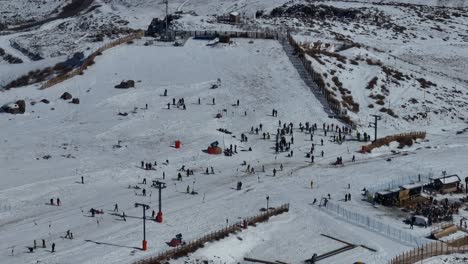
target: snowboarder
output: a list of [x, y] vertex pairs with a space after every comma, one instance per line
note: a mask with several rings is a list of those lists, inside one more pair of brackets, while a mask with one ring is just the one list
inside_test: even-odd
[[84, 184], [84, 178], [85, 177], [81, 176], [81, 183]]
[[52, 253], [55, 252], [55, 243], [52, 243], [52, 250], [51, 251]]
[[35, 250], [37, 248], [36, 244], [36, 240], [34, 240], [34, 246], [33, 246]]
[[143, 182], [141, 183], [146, 184], [147, 183], [146, 180], [146, 178], [143, 178]]
[[315, 205], [317, 201], [317, 199], [315, 197], [312, 204]]
[[240, 102], [238, 98], [237, 101], [237, 106], [239, 106]]
[[146, 190], [144, 189], [142, 189], [142, 195], [145, 196], [146, 196]]
[[60, 206], [60, 199], [59, 198], [55, 199], [57, 200], [57, 206]]
[[117, 202], [114, 206], [114, 212], [118, 212], [118, 205]]
[[215, 98], [212, 99], [212, 104], [215, 105]]
[[323, 146], [323, 139], [321, 139], [321, 146]]
[[167, 96], [167, 89], [165, 89], [164, 92], [164, 96]]
[[45, 239], [42, 239], [42, 247], [45, 248], [46, 248], [46, 246]]
[[280, 166], [280, 170], [283, 171], [283, 164], [281, 162]]
[[175, 98], [173, 98], [172, 103], [172, 105], [175, 105]]
[[352, 158], [352, 162], [355, 162], [355, 155], [353, 155]]
[[276, 169], [274, 167], [273, 172], [273, 176], [276, 176]]
[[152, 218], [155, 218], [155, 212], [156, 211], [152, 210]]
[[311, 155], [311, 163], [314, 163], [314, 155]]
[[170, 109], [170, 103], [167, 103], [167, 109]]
[[321, 157], [324, 157], [324, 151], [322, 149], [321, 153]]
[[67, 230], [65, 237], [66, 238], [70, 238], [70, 230]]
[[54, 205], [54, 201], [52, 197], [50, 200], [50, 205]]
[[237, 184], [237, 190], [241, 190], [242, 188], [242, 183], [240, 180]]
[[214, 169], [215, 168], [211, 167], [211, 174], [215, 174]]
[[144, 161], [141, 161], [141, 168], [144, 168]]
[[313, 189], [313, 184], [314, 184], [313, 180], [311, 180], [310, 185], [311, 189]]
[[187, 194], [190, 193], [190, 189], [189, 185], [187, 185], [186, 192]]
[[122, 217], [125, 222], [126, 220], [126, 216], [124, 211], [122, 214]]

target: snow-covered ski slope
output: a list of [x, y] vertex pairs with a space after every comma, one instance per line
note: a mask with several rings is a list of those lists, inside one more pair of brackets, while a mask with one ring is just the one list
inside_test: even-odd
[[[290, 202], [290, 212], [205, 247], [190, 256], [170, 263], [194, 263], [201, 259], [216, 263], [243, 263], [243, 256], [298, 264], [316, 253], [320, 255], [344, 245], [320, 235], [330, 235], [354, 244], [375, 248], [377, 253], [360, 247], [327, 259], [322, 263], [386, 263], [394, 256], [418, 244], [403, 242], [380, 233], [356, 226], [316, 205], [330, 193], [332, 203], [408, 234], [421, 238], [431, 230], [417, 227], [411, 231], [402, 221], [406, 213], [381, 207], [375, 208], [361, 198], [361, 189], [399, 182], [405, 176], [440, 174], [443, 170], [466, 178], [468, 142], [467, 132], [455, 134], [468, 126], [463, 121], [436, 117], [414, 124], [385, 116], [379, 126], [379, 136], [422, 129], [428, 132], [427, 140], [401, 150], [392, 144], [365, 155], [356, 152], [362, 144], [350, 139], [341, 145], [332, 142], [333, 133], [316, 132], [313, 141], [298, 129], [299, 123], [338, 123], [325, 115], [320, 104], [303, 82], [278, 43], [273, 41], [234, 39], [234, 44], [207, 47], [205, 41], [189, 40], [183, 48], [162, 45], [144, 46], [145, 40], [106, 51], [84, 74], [46, 90], [26, 87], [0, 92], [0, 105], [25, 98], [27, 110], [25, 115], [0, 114], [0, 263], [129, 263], [170, 249], [165, 243], [180, 232], [189, 241], [221, 227], [257, 213], [266, 205], [265, 197], [270, 195], [270, 207]], [[258, 9], [269, 10], [287, 1], [212, 1], [178, 0], [171, 3], [170, 10], [195, 11], [201, 16], [184, 15], [181, 20], [185, 27], [228, 29], [231, 25], [218, 25], [201, 21], [213, 14], [235, 11], [254, 13]], [[153, 1], [110, 1], [100, 0], [99, 18], [119, 14], [135, 28], [145, 28], [154, 15], [161, 16], [162, 6]], [[163, 172], [168, 188], [163, 191], [164, 223], [147, 222], [148, 252], [140, 251], [142, 236], [142, 208], [134, 208], [134, 202], [148, 203], [157, 212], [157, 191], [149, 186], [152, 180], [162, 180]], [[293, 158], [288, 157], [286, 152], [274, 155], [274, 138], [280, 121], [294, 123]], [[37, 62], [14, 65], [0, 65], [0, 84], [31, 70], [55, 64], [61, 56]], [[57, 21], [21, 35], [41, 35], [51, 44], [44, 44], [47, 55], [61, 49], [52, 37], [57, 25], [68, 21]], [[209, 155], [201, 151], [217, 140], [222, 148], [237, 144], [238, 153], [232, 157]], [[136, 87], [125, 90], [112, 88], [128, 78], [136, 81]], [[374, 133], [366, 124], [370, 109], [359, 114], [363, 124], [360, 132]], [[79, 106], [59, 99], [65, 91], [80, 99]], [[176, 181], [180, 167], [194, 169], [194, 176], [186, 177], [183, 171], [183, 182]], [[449, 43], [429, 49], [432, 54], [449, 54]], [[26, 253], [35, 239], [39, 245], [46, 238], [47, 248]], [[166, 105], [174, 99], [184, 98], [187, 110]], [[367, 80], [361, 83], [357, 81], [353, 93], [357, 99], [368, 96], [357, 87], [367, 84]], [[155, 172], [140, 169], [141, 160], [157, 164]], [[316, 146], [314, 165], [305, 156], [313, 142]], [[105, 214], [92, 218], [88, 212], [90, 208], [103, 209]], [[127, 216], [126, 221], [112, 212], [115, 203]], [[339, 156], [343, 156], [344, 168], [330, 165]], [[261, 122], [264, 128], [258, 135], [250, 134], [251, 127], [258, 127]], [[48, 205], [49, 199], [61, 198], [61, 207]], [[247, 174], [243, 161], [255, 168], [255, 175]], [[141, 196], [141, 189], [128, 189], [129, 185], [147, 189], [147, 197]], [[0, 45], [7, 46], [11, 36], [1, 36]], [[68, 229], [73, 232], [75, 240], [63, 239]], [[185, 194], [187, 186], [194, 188], [198, 195]], [[175, 140], [182, 140], [182, 149], [172, 148]], [[352, 202], [343, 202], [344, 194], [352, 193]], [[454, 220], [468, 216], [467, 211], [461, 210]], [[234, 190], [238, 181], [243, 181], [243, 191]], [[209, 89], [219, 77], [221, 88]], [[386, 50], [400, 44], [388, 40]], [[263, 140], [262, 132], [271, 133], [271, 140]], [[215, 174], [205, 174], [206, 167], [214, 167]], [[241, 133], [248, 135], [248, 142], [240, 142]], [[56, 243], [56, 253], [50, 253], [51, 242]], [[218, 128], [228, 129], [233, 135], [218, 132]], [[278, 109], [278, 117], [271, 117], [272, 109]], [[371, 37], [355, 39], [366, 44]], [[413, 97], [421, 100], [421, 93], [413, 93]], [[461, 45], [457, 50], [462, 55], [466, 53]], [[57, 31], [60, 39], [70, 37]], [[435, 72], [443, 63], [430, 67]], [[42, 98], [50, 100], [50, 104], [41, 103]], [[214, 118], [219, 112], [224, 116], [220, 119]], [[396, 59], [388, 57], [388, 61], [398, 63]], [[166, 88], [169, 96], [161, 96]], [[79, 184], [83, 175], [86, 184]], [[148, 185], [139, 184], [147, 178]], [[401, 52], [400, 58], [411, 52]], [[383, 52], [379, 59], [386, 61]], [[239, 98], [240, 106], [233, 106]], [[350, 162], [354, 154], [357, 162]], [[279, 170], [273, 178], [273, 169]]]
[[[341, 145], [330, 142], [320, 131], [315, 135], [316, 153], [324, 149], [324, 158], [317, 156], [313, 166], [303, 155], [311, 148], [310, 136], [294, 131], [293, 158], [286, 157], [286, 153], [274, 155], [274, 140], [262, 140], [262, 135], [249, 135], [250, 128], [263, 124], [263, 130], [274, 136], [279, 122], [333, 122], [323, 113], [320, 105], [302, 81], [277, 42], [256, 40], [252, 43], [238, 38], [232, 46], [207, 47], [205, 41], [189, 40], [184, 47], [144, 47], [141, 42], [116, 48], [104, 53], [85, 74], [42, 92], [33, 87], [16, 89], [3, 93], [5, 100], [28, 98], [28, 114], [15, 116], [1, 115], [2, 139], [1, 165], [2, 171], [0, 226], [2, 263], [127, 263], [168, 249], [166, 242], [179, 232], [188, 240], [223, 226], [228, 218], [232, 223], [243, 216], [256, 215], [265, 204], [265, 197], [269, 194], [271, 206], [290, 202], [291, 212], [241, 234], [242, 242], [234, 237], [207, 247], [191, 257], [236, 263], [246, 256], [273, 258], [296, 263], [316, 253], [321, 254], [339, 247], [335, 242], [319, 235], [323, 233], [377, 249], [377, 254], [360, 247], [331, 259], [335, 264], [361, 260], [371, 263], [382, 263], [409, 246], [383, 236], [351, 225], [311, 205], [313, 199], [332, 194], [332, 200], [405, 230], [405, 225], [395, 216], [381, 218], [382, 211], [374, 210], [368, 203], [360, 201], [360, 188], [423, 171], [446, 169], [462, 175], [466, 167], [463, 156], [467, 149], [466, 136], [457, 137], [441, 132], [433, 134], [430, 142], [421, 146], [440, 146], [434, 149], [414, 147], [407, 157], [395, 157], [393, 162], [385, 161], [388, 149], [369, 156], [356, 154], [358, 162], [354, 165], [350, 164], [351, 155], [361, 145], [350, 141]], [[142, 252], [133, 247], [140, 247], [142, 236], [141, 208], [134, 208], [134, 202], [149, 203], [153, 210], [157, 208], [156, 190], [144, 185], [138, 185], [147, 189], [147, 197], [140, 196], [141, 190], [128, 189], [144, 180], [161, 179], [164, 171], [168, 188], [163, 191], [164, 224], [147, 223], [148, 252]], [[237, 144], [239, 154], [232, 157], [209, 155], [201, 151], [214, 141], [219, 141], [222, 147]], [[49, 248], [26, 253], [33, 240], [45, 238]], [[195, 171], [195, 175], [176, 182], [178, 170], [183, 165]], [[112, 87], [127, 78], [136, 80], [136, 88], [121, 90]], [[184, 97], [188, 110], [177, 109], [173, 106], [167, 111], [167, 102]], [[66, 91], [79, 98], [82, 104], [74, 105], [57, 98]], [[156, 171], [145, 171], [140, 168], [140, 160], [158, 162]], [[111, 215], [115, 202], [128, 217], [124, 223], [119, 216]], [[338, 156], [343, 156], [346, 166], [340, 169], [329, 165]], [[91, 208], [103, 209], [106, 214], [93, 219], [87, 211]], [[256, 170], [256, 175], [248, 175], [241, 164], [244, 160]], [[60, 207], [47, 205], [49, 199], [59, 197], [63, 203]], [[340, 202], [345, 193], [352, 193], [353, 202]], [[61, 238], [69, 228], [74, 234], [75, 240]], [[31, 106], [29, 102], [44, 99], [52, 101], [49, 105], [41, 103]], [[232, 190], [240, 179], [244, 184], [244, 191]], [[200, 193], [194, 196], [185, 193], [187, 185]], [[171, 147], [176, 139], [183, 141], [181, 150]], [[249, 142], [239, 142], [240, 133], [247, 133]], [[57, 243], [57, 253], [48, 252], [51, 242]], [[232, 136], [218, 132], [216, 128], [224, 128], [233, 132]], [[281, 162], [285, 168], [272, 178], [272, 169], [279, 169]], [[214, 166], [215, 174], [205, 175], [205, 169]], [[221, 88], [209, 88], [221, 78]], [[278, 118], [271, 117], [272, 108], [278, 109]], [[310, 190], [310, 179], [316, 183], [314, 189]], [[162, 97], [164, 89], [168, 89], [168, 97]], [[224, 118], [216, 119], [216, 113], [222, 113]], [[418, 230], [414, 234], [426, 234], [425, 230]], [[240, 106], [231, 106], [240, 98]], [[120, 139], [122, 148], [114, 148]], [[80, 184], [80, 176], [84, 176], [85, 184]], [[324, 147], [320, 146], [320, 138], [325, 140]], [[127, 111], [128, 117], [117, 116]], [[12, 246], [16, 255], [10, 256]], [[349, 182], [352, 190], [346, 189]], [[266, 172], [261, 172], [263, 164]]]

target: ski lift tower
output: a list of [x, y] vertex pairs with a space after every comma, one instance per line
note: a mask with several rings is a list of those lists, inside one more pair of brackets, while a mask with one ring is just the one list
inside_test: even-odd
[[169, 13], [169, 9], [168, 4], [169, 6], [169, 0], [162, 0], [164, 1], [160, 4], [165, 4], [165, 32], [163, 36], [164, 41], [165, 40], [169, 40], [170, 38], [168, 23], [169, 16], [168, 18]]

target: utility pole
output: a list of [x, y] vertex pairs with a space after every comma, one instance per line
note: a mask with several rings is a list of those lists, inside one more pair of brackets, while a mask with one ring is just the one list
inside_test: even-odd
[[167, 39], [169, 39], [168, 28], [168, 21], [169, 9], [168, 11], [169, 0], [164, 0], [164, 2], [163, 2], [165, 5], [166, 6], [165, 11], [166, 14], [165, 19], [166, 28], [165, 33]]
[[375, 130], [374, 143], [377, 139], [377, 133], [378, 125], [377, 125], [379, 120], [381, 120], [381, 116], [379, 115], [370, 115], [373, 116], [375, 119], [373, 123], [371, 122], [369, 123], [369, 127], [373, 127]]
[[139, 207], [140, 205], [143, 209], [143, 235], [142, 250], [145, 251], [147, 250], [146, 231], [146, 210], [148, 210], [150, 208], [149, 205], [139, 203], [135, 203], [135, 208]]
[[163, 222], [162, 204], [162, 200], [161, 195], [162, 189], [166, 188], [166, 184], [164, 182], [156, 181], [154, 183], [155, 188], [159, 189], [158, 190], [158, 195], [159, 199], [158, 210], [159, 208], [156, 218], [156, 222], [161, 223]]

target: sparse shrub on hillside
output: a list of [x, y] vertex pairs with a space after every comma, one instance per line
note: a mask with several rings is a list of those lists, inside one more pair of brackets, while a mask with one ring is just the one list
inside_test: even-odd
[[420, 83], [421, 88], [429, 88], [431, 86], [435, 86], [437, 85], [433, 83], [424, 79], [425, 78], [417, 78], [419, 79], [415, 79]]
[[397, 116], [392, 109], [387, 109], [387, 114], [388, 114], [393, 117], [396, 118], [398, 118], [398, 114]]
[[[382, 66], [382, 70], [389, 76], [391, 76], [396, 79], [401, 81], [405, 79], [410, 80], [410, 77], [397, 70], [384, 66]], [[397, 84], [399, 84], [398, 82]]]
[[381, 61], [377, 60], [378, 61], [374, 61], [371, 59], [366, 59], [366, 61], [368, 65], [372, 65], [383, 66], [383, 63]]
[[369, 104], [368, 107], [369, 108], [374, 108], [374, 105], [373, 104]]
[[342, 105], [347, 108], [353, 112], [357, 113], [358, 112], [360, 107], [358, 103], [354, 102], [354, 100], [352, 96], [351, 95], [347, 95], [342, 97], [343, 100]]
[[371, 79], [368, 84], [366, 88], [367, 89], [372, 89], [376, 86], [378, 79], [378, 77], [375, 77]]
[[337, 76], [334, 76], [332, 79], [333, 82], [338, 88], [342, 88], [342, 84], [343, 86], [342, 82], [340, 82]]

